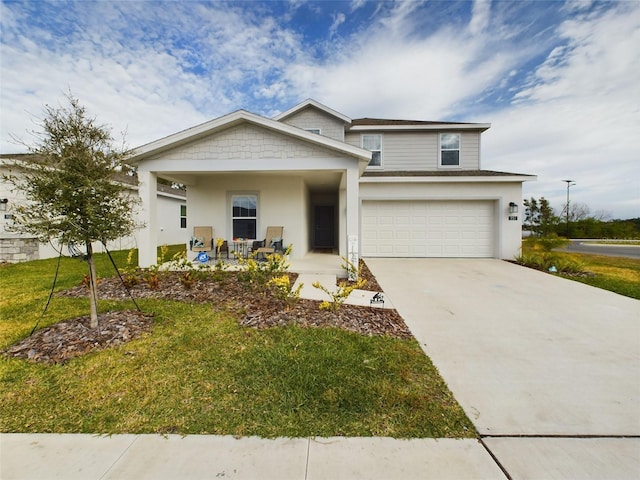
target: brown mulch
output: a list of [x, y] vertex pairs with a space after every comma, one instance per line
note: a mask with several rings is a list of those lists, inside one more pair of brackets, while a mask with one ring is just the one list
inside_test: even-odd
[[[193, 279], [193, 285], [186, 285], [184, 272], [164, 272], [159, 274], [157, 286], [150, 288], [149, 282], [141, 276], [129, 290], [134, 298], [157, 298], [195, 303], [210, 303], [214, 309], [231, 309], [238, 313], [240, 325], [261, 329], [289, 325], [296, 325], [304, 327], [334, 327], [364, 335], [383, 335], [399, 338], [412, 338], [411, 333], [396, 310], [345, 305], [335, 312], [319, 309], [319, 302], [303, 299], [288, 305], [272, 296], [259, 293], [253, 290], [234, 272], [217, 272], [206, 277]], [[6, 355], [47, 363], [63, 363], [72, 358], [88, 352], [122, 344], [150, 330], [152, 323], [151, 317], [135, 310], [128, 310], [99, 314], [100, 331], [89, 328], [89, 318], [85, 317], [64, 321], [38, 331], [31, 336], [5, 350]], [[131, 298], [118, 277], [101, 279], [98, 285], [98, 294], [100, 299], [126, 300]], [[367, 280], [366, 288], [375, 291], [382, 291], [371, 273], [364, 263], [360, 275]], [[86, 286], [80, 285], [60, 293], [61, 296], [79, 297], [88, 295]], [[297, 275], [289, 273], [292, 285]]]
[[90, 318], [87, 316], [59, 322], [49, 327], [37, 331], [32, 335], [5, 350], [6, 355], [49, 364], [64, 363], [70, 359], [90, 352], [120, 345], [140, 336], [151, 329], [152, 316], [136, 311], [122, 311], [110, 312], [98, 315], [100, 329], [90, 328]]

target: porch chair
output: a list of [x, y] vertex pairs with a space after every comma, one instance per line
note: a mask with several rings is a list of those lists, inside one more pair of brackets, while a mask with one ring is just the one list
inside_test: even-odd
[[210, 226], [194, 226], [193, 236], [190, 243], [191, 245], [191, 250], [195, 252], [207, 252], [212, 251], [214, 247], [213, 242], [213, 228]]
[[276, 251], [283, 252], [283, 241], [282, 237], [284, 228], [283, 226], [271, 226], [267, 227], [265, 239], [261, 242], [258, 241], [254, 242], [252, 250], [256, 252], [256, 256], [271, 254], [275, 253]]
[[218, 251], [218, 248], [216, 244], [216, 258], [221, 258], [223, 253], [227, 253], [226, 254], [227, 259], [229, 259], [229, 250], [228, 241], [224, 240]]

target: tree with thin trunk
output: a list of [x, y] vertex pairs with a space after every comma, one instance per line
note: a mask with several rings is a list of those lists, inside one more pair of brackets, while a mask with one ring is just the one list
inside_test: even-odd
[[121, 182], [123, 173], [128, 167], [124, 163], [126, 152], [125, 148], [116, 148], [110, 130], [88, 115], [85, 108], [69, 93], [66, 97], [69, 105], [57, 108], [46, 105], [40, 125], [42, 131], [34, 133], [36, 140], [34, 145], [27, 145], [33, 160], [26, 166], [22, 175], [9, 175], [6, 179], [26, 194], [27, 202], [15, 209], [14, 230], [35, 235], [41, 241], [57, 240], [60, 244], [83, 245], [86, 250], [84, 257], [88, 264], [91, 327], [98, 328], [97, 300], [97, 282], [92, 243], [98, 242], [106, 243], [131, 234], [138, 226], [134, 219], [134, 208], [138, 201], [136, 197], [129, 195], [130, 189]]

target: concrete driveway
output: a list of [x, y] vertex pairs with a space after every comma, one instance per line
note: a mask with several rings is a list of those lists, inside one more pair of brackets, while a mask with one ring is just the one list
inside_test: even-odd
[[[546, 478], [549, 472], [531, 470], [535, 461], [545, 457], [546, 466], [553, 465], [554, 454], [568, 471], [554, 470], [563, 477], [590, 472], [595, 475], [601, 472], [591, 464], [606, 443], [618, 457], [605, 456], [623, 470], [622, 479], [631, 472], [633, 478], [640, 478], [640, 301], [495, 259], [366, 259], [367, 264], [427, 354], [437, 367], [487, 445], [500, 460], [534, 478]], [[613, 478], [608, 469], [604, 478]]]

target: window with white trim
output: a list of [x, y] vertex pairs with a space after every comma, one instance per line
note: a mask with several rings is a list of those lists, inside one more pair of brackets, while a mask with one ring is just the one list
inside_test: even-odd
[[232, 195], [232, 238], [256, 239], [257, 221], [257, 195], [243, 194], [245, 195]]
[[382, 134], [366, 134], [362, 136], [362, 148], [363, 148], [372, 152], [372, 157], [368, 165], [368, 166], [373, 167], [382, 167]]
[[307, 132], [316, 134], [320, 135], [321, 133], [321, 129], [319, 128], [305, 128], [305, 129]]
[[439, 165], [442, 167], [460, 167], [460, 134], [454, 133], [440, 133], [440, 161]]
[[180, 205], [180, 228], [182, 229], [186, 229], [187, 225], [186, 210], [186, 205]]

